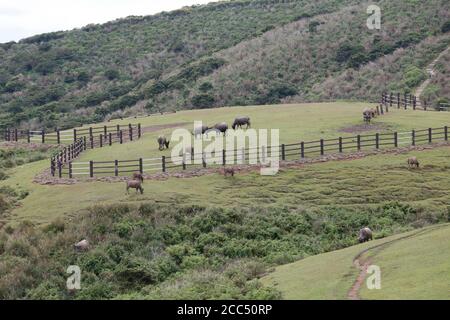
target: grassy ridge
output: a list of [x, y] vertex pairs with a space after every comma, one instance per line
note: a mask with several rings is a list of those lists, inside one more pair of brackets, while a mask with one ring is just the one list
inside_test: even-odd
[[[276, 268], [274, 272], [263, 278], [262, 281], [265, 285], [272, 286], [281, 291], [283, 298], [288, 299], [347, 299], [347, 294], [360, 271], [353, 264], [354, 257], [363, 250], [370, 249], [362, 258], [371, 257], [371, 264], [381, 267], [381, 290], [369, 290], [364, 282], [360, 291], [361, 298], [366, 299], [448, 299], [449, 285], [445, 271], [448, 267], [449, 253], [446, 246], [449, 240], [450, 228], [447, 224], [439, 227], [431, 227], [386, 238], [336, 251], [307, 258], [303, 260]], [[393, 243], [371, 250], [370, 248], [392, 242]]]

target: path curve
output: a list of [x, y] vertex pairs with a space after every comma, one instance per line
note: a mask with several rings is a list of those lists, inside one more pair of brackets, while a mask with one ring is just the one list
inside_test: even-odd
[[363, 260], [362, 257], [364, 254], [372, 250], [377, 249], [380, 251], [393, 244], [400, 241], [421, 235], [435, 230], [441, 228], [449, 226], [445, 224], [443, 225], [438, 225], [430, 227], [424, 230], [418, 230], [410, 234], [387, 242], [373, 246], [363, 250], [356, 255], [353, 261], [354, 266], [360, 270], [358, 276], [350, 289], [347, 294], [347, 299], [352, 300], [360, 300], [359, 292], [363, 284], [367, 274], [367, 268], [371, 265], [372, 261], [371, 259]]
[[450, 51], [450, 46], [440, 53], [438, 57], [431, 62], [426, 68], [427, 78], [415, 91], [415, 95], [417, 98], [419, 100], [423, 92], [430, 83], [432, 79], [435, 75], [436, 74], [435, 67], [436, 65], [442, 57]]

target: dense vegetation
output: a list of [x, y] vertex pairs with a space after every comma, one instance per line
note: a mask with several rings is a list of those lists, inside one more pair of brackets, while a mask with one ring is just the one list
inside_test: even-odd
[[[55, 150], [55, 147], [46, 145], [38, 146], [40, 147], [35, 146], [21, 145], [16, 146], [14, 145], [9, 145], [5, 143], [0, 145], [0, 181], [8, 178], [8, 171], [13, 168], [27, 163], [38, 161], [48, 158], [51, 153]], [[23, 199], [28, 196], [28, 191], [21, 188], [16, 189], [10, 186], [2, 186], [0, 189], [0, 227], [5, 217], [7, 211], [17, 204], [18, 201]]]
[[[412, 68], [420, 69], [448, 43], [448, 0], [418, 1], [378, 1], [383, 13], [383, 27], [381, 31], [370, 31], [365, 27], [367, 2], [359, 0], [280, 1], [268, 0], [261, 1], [237, 0], [180, 9], [176, 11], [145, 17], [131, 17], [100, 25], [92, 25], [68, 32], [57, 32], [35, 36], [16, 43], [0, 44], [0, 126], [20, 124], [33, 127], [71, 126], [121, 115], [168, 110], [229, 105], [267, 104], [283, 101], [313, 101], [340, 98], [377, 99], [383, 87], [408, 91], [417, 84], [421, 77], [405, 75]], [[394, 69], [397, 75], [392, 77], [348, 76], [368, 66], [373, 69], [379, 58], [395, 56], [400, 59]], [[415, 53], [416, 46], [424, 43], [432, 36], [439, 37], [430, 50]], [[339, 88], [343, 74], [348, 79], [348, 88]], [[397, 76], [405, 76], [405, 81], [398, 82]]]
[[[137, 208], [124, 205], [91, 208], [89, 213], [70, 222], [56, 221], [43, 229], [38, 229], [25, 222], [15, 228], [8, 227], [0, 232], [0, 298], [65, 299], [139, 298], [196, 299], [226, 298], [271, 299], [280, 297], [277, 292], [260, 284], [257, 277], [263, 274], [268, 266], [290, 262], [303, 257], [341, 248], [355, 243], [357, 231], [361, 225], [371, 225], [379, 237], [429, 223], [448, 221], [448, 213], [431, 212], [392, 201], [376, 207], [357, 210], [339, 207], [306, 210], [301, 208], [259, 207], [243, 209], [206, 208], [195, 206], [175, 206], [144, 204]], [[82, 289], [76, 293], [69, 293], [65, 287], [67, 275], [65, 271], [69, 265], [79, 265], [82, 271]], [[83, 238], [88, 238], [92, 246], [88, 252], [76, 252], [72, 245]]]

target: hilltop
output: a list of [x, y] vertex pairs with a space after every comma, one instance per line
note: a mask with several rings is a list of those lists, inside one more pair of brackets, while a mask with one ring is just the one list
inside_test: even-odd
[[[425, 67], [450, 44], [448, 0], [418, 1], [411, 0], [391, 1], [376, 1], [382, 10], [382, 29], [373, 31], [366, 27], [368, 2], [359, 0], [277, 1], [267, 0], [261, 1], [237, 0], [184, 8], [151, 16], [126, 18], [99, 25], [92, 25], [70, 31], [38, 35], [13, 43], [0, 44], [0, 126], [21, 126], [35, 128], [71, 127], [88, 122], [97, 122], [122, 116], [163, 111], [239, 105], [252, 105], [344, 99], [378, 101], [381, 91], [388, 90], [411, 92], [426, 78]], [[448, 91], [442, 83], [449, 83], [445, 66], [426, 96], [433, 101], [449, 98]]]

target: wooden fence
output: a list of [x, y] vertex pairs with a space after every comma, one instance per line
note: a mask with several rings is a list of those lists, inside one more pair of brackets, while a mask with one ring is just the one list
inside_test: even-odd
[[[52, 171], [55, 176], [72, 178], [78, 177], [117, 176], [134, 172], [148, 173], [181, 171], [191, 168], [205, 168], [212, 165], [258, 164], [265, 163], [269, 153], [273, 154], [271, 146], [259, 148], [248, 148], [229, 150], [222, 150], [214, 155], [215, 160], [214, 164], [201, 153], [194, 154], [184, 153], [182, 164], [175, 164], [170, 157], [163, 156], [155, 158], [127, 160], [97, 161], [77, 162], [69, 161], [67, 166], [57, 164]], [[386, 148], [395, 148], [403, 146], [413, 146], [441, 141], [448, 141], [448, 126], [438, 128], [430, 128], [405, 132], [378, 133], [346, 137], [342, 137], [289, 144], [283, 144], [278, 147], [279, 157], [280, 161], [290, 161], [321, 157], [327, 155], [338, 154], [348, 152], [356, 152], [364, 150], [374, 150]], [[198, 159], [198, 162], [191, 163], [193, 159]]]
[[141, 123], [136, 124], [120, 125], [82, 128], [66, 130], [56, 130], [53, 132], [47, 132], [44, 130], [30, 130], [6, 129], [1, 132], [1, 137], [6, 141], [13, 141], [26, 140], [29, 144], [30, 142], [37, 143], [62, 144], [69, 144], [76, 141], [80, 138], [86, 138], [88, 142], [93, 141], [92, 147], [102, 146], [102, 143], [109, 143], [110, 140], [115, 139], [122, 141], [122, 142], [141, 137]]
[[414, 110], [435, 111], [448, 111], [450, 106], [446, 104], [441, 103], [436, 109], [425, 100], [422, 101], [415, 96], [411, 94], [389, 93], [384, 92], [381, 99], [382, 103], [385, 107], [395, 107], [399, 109], [401, 108], [405, 109], [405, 110], [409, 108]]

